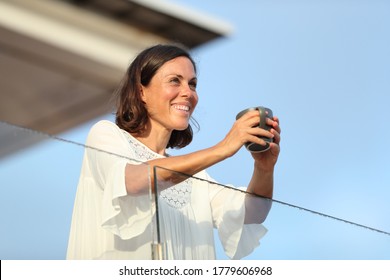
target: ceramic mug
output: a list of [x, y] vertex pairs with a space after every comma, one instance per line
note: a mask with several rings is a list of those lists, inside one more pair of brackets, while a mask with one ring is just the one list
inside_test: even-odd
[[[236, 120], [243, 116], [246, 113], [253, 110], [258, 110], [260, 113], [260, 121], [258, 126], [261, 128], [269, 131], [269, 130], [273, 127], [266, 124], [266, 118], [271, 118], [273, 117], [273, 113], [271, 109], [261, 106], [257, 106], [259, 107], [254, 107], [248, 108], [238, 113], [236, 117]], [[245, 146], [247, 150], [253, 153], [262, 152], [267, 151], [270, 147], [269, 143], [273, 143], [273, 139], [264, 136], [260, 136], [258, 137], [262, 139], [267, 142], [265, 146], [255, 143], [249, 142], [245, 143]]]

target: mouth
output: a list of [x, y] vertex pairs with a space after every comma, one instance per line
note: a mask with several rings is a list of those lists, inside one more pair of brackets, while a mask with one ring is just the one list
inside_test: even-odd
[[191, 106], [179, 104], [173, 104], [172, 107], [177, 110], [180, 111], [184, 112], [189, 113], [191, 108], [189, 107]]

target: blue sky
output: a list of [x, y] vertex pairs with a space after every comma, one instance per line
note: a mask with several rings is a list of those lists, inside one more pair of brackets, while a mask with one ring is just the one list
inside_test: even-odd
[[[387, 108], [390, 100], [390, 3], [386, 1], [222, 1], [184, 1], [177, 1], [215, 15], [233, 24], [235, 31], [229, 38], [216, 42], [199, 50], [200, 80], [200, 104], [196, 116], [202, 127], [194, 144], [199, 147], [218, 141], [228, 130], [236, 112], [254, 105], [270, 106], [281, 121], [282, 133], [281, 153], [275, 176], [275, 199], [387, 231], [390, 230], [390, 207], [388, 202], [390, 197], [390, 139], [389, 128], [390, 112]], [[251, 173], [253, 163], [244, 148], [234, 157], [210, 169], [213, 176], [219, 181], [244, 186]], [[275, 218], [267, 221], [270, 225], [285, 223], [290, 219], [275, 215], [282, 206], [274, 204]], [[322, 231], [327, 229], [329, 220], [317, 216]], [[303, 222], [298, 235], [305, 238], [310, 236]], [[330, 248], [336, 248], [343, 238], [339, 237]], [[269, 237], [278, 236], [278, 230], [270, 230]], [[356, 230], [350, 238], [360, 240]], [[390, 240], [387, 235], [386, 247], [390, 252]], [[295, 213], [293, 220], [301, 214]], [[291, 215], [296, 211], [290, 210]]]
[[[230, 129], [237, 112], [247, 107], [262, 105], [270, 107], [280, 119], [282, 131], [281, 153], [275, 175], [274, 199], [381, 230], [390, 233], [390, 146], [390, 109], [390, 2], [378, 0], [284, 1], [279, 0], [215, 1], [175, 0], [175, 2], [225, 20], [233, 26], [234, 31], [229, 37], [217, 40], [194, 50], [194, 57], [198, 64], [199, 76], [198, 92], [200, 100], [194, 116], [201, 126], [190, 146], [172, 154], [180, 154], [208, 147], [220, 141]], [[10, 231], [0, 234], [2, 252], [11, 252], [17, 241], [30, 247], [34, 238], [44, 239], [47, 246], [40, 254], [54, 258], [60, 258], [66, 242], [71, 209], [81, 163], [82, 149], [62, 142], [48, 141], [0, 162], [0, 175], [5, 177], [1, 195], [1, 218]], [[344, 259], [390, 259], [390, 236], [304, 211], [275, 202], [265, 225], [270, 230], [252, 257], [260, 259]], [[251, 175], [253, 163], [248, 152], [243, 148], [233, 157], [209, 169], [211, 176], [221, 183], [245, 186]], [[59, 136], [83, 144], [90, 127], [95, 120]], [[7, 209], [13, 209], [19, 217], [27, 217], [22, 224], [10, 218]], [[47, 176], [49, 183], [44, 187], [33, 186]], [[12, 188], [16, 176], [25, 189]], [[48, 223], [56, 228], [54, 235], [47, 228]], [[26, 166], [30, 168], [21, 175], [8, 175], [20, 173]], [[40, 257], [30, 253], [27, 257]], [[9, 235], [11, 228], [16, 234]]]

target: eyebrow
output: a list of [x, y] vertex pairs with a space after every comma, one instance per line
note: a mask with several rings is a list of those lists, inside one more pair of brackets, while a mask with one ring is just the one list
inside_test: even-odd
[[[182, 75], [178, 74], [168, 74], [167, 77], [171, 76], [175, 76], [181, 79], [185, 79], [184, 78]], [[195, 76], [190, 79], [191, 80], [197, 80], [198, 79], [197, 76]]]

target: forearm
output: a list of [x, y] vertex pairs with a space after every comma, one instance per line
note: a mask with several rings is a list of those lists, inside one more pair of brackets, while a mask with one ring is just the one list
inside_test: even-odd
[[256, 194], [260, 196], [268, 198], [272, 198], [273, 197], [274, 175], [274, 171], [273, 169], [269, 170], [263, 170], [257, 167], [256, 162], [255, 165], [252, 177], [247, 188], [247, 192]]
[[193, 175], [227, 158], [223, 154], [218, 146], [213, 146], [213, 147], [198, 151], [189, 154], [178, 156], [174, 156], [165, 158], [155, 159], [147, 162], [152, 167], [162, 167], [160, 170], [157, 168], [158, 172], [158, 178], [164, 180], [170, 180], [172, 176], [175, 177], [170, 171], [174, 171], [190, 175]]
[[[149, 186], [148, 181], [153, 189], [155, 177], [162, 186], [166, 186], [179, 183], [187, 178], [184, 174], [193, 175], [229, 157], [223, 153], [223, 149], [218, 145], [217, 145], [210, 148], [179, 156], [175, 156], [150, 160], [143, 167], [148, 166], [150, 172], [138, 172], [141, 167], [136, 167], [129, 164], [126, 169], [126, 184], [127, 192], [130, 193], [137, 194], [142, 193], [148, 190]], [[144, 167], [141, 171], [145, 171]]]
[[271, 199], [273, 195], [273, 170], [268, 170], [266, 171], [259, 168], [255, 165], [253, 175], [246, 191], [266, 198], [261, 198], [251, 195], [246, 195], [245, 202], [245, 224], [259, 224], [264, 222], [271, 208], [272, 203]]

